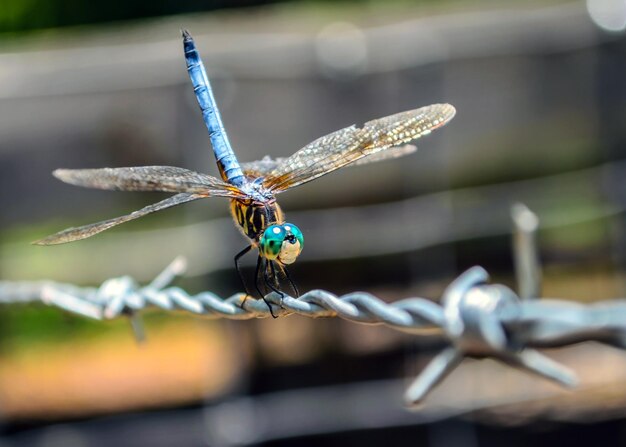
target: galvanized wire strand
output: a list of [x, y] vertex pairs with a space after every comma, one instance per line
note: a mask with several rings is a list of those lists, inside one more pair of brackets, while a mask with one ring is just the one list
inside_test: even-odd
[[178, 287], [167, 287], [173, 280], [184, 272], [186, 262], [179, 257], [149, 284], [143, 287], [128, 276], [107, 280], [99, 288], [84, 288], [52, 282], [0, 282], [0, 303], [20, 303], [40, 301], [86, 317], [101, 320], [129, 316], [139, 340], [144, 338], [138, 312], [150, 308], [158, 308], [167, 311], [183, 311], [210, 318], [247, 319], [296, 314], [312, 317], [338, 317], [358, 323], [383, 325], [416, 335], [437, 334], [450, 345], [434, 358], [406, 392], [405, 399], [409, 405], [416, 405], [466, 357], [490, 357], [566, 386], [574, 386], [577, 382], [575, 374], [534, 349], [538, 347], [561, 347], [584, 340], [593, 340], [626, 349], [626, 299], [586, 305], [560, 300], [522, 300], [508, 287], [497, 284], [488, 284], [488, 273], [480, 267], [474, 267], [461, 275], [449, 285], [439, 303], [416, 297], [388, 303], [369, 293], [355, 292], [339, 296], [324, 290], [312, 290], [297, 298], [272, 293], [266, 296], [272, 307], [272, 313], [266, 303], [239, 293], [224, 299], [208, 291], [192, 295]]
[[[178, 258], [147, 286], [141, 287], [131, 278], [127, 276], [107, 280], [98, 288], [78, 288], [64, 284], [50, 282], [32, 283], [0, 282], [0, 302], [8, 303], [40, 300], [48, 304], [94, 319], [111, 319], [151, 307], [169, 311], [183, 311], [210, 318], [245, 319], [270, 317], [271, 313], [266, 303], [240, 293], [224, 298], [207, 291], [192, 295], [178, 287], [165, 287], [184, 271], [185, 260]], [[389, 304], [369, 293], [355, 292], [340, 296], [324, 290], [313, 290], [297, 298], [271, 293], [265, 298], [272, 304], [272, 313], [277, 316], [285, 316], [293, 313], [314, 317], [328, 317], [337, 316], [359, 323], [382, 324], [402, 330], [412, 332], [439, 327], [443, 325], [443, 313], [440, 305], [423, 298], [412, 298]]]

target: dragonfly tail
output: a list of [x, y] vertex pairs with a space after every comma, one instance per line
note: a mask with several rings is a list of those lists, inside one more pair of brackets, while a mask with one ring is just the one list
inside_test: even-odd
[[221, 174], [224, 180], [236, 186], [241, 186], [245, 179], [239, 163], [228, 139], [206, 72], [204, 65], [196, 48], [195, 43], [189, 32], [185, 29], [181, 30], [187, 69], [193, 85], [195, 94], [208, 130], [215, 157]]

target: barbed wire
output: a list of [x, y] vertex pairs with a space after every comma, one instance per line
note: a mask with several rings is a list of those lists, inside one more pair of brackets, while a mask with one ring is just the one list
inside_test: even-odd
[[[296, 314], [312, 317], [338, 317], [358, 323], [381, 324], [397, 330], [417, 335], [437, 335], [449, 345], [432, 360], [408, 389], [405, 395], [406, 404], [416, 405], [465, 357], [489, 357], [569, 387], [576, 385], [577, 379], [572, 371], [535, 350], [540, 347], [560, 347], [586, 340], [594, 340], [626, 349], [626, 300], [615, 300], [586, 305], [560, 300], [522, 300], [508, 287], [498, 284], [488, 284], [488, 274], [482, 267], [473, 267], [461, 275], [448, 286], [439, 304], [424, 298], [415, 297], [387, 303], [371, 294], [359, 292], [339, 296], [323, 290], [312, 290], [297, 298], [272, 293], [266, 296], [277, 316]], [[51, 282], [16, 282], [0, 281], [0, 303], [14, 303], [40, 301], [79, 315], [99, 320], [130, 316], [138, 337], [143, 339], [143, 331], [138, 319], [138, 312], [152, 307], [170, 311], [183, 311], [211, 318], [246, 319], [270, 317], [270, 310], [264, 302], [239, 293], [224, 299], [210, 292], [191, 295], [178, 287], [168, 287], [173, 280], [185, 271], [184, 258], [177, 258], [147, 286], [141, 286], [128, 276], [106, 280], [99, 288], [82, 288], [71, 285]]]
[[82, 316], [98, 320], [129, 317], [137, 340], [145, 339], [139, 312], [149, 308], [159, 308], [166, 311], [183, 311], [209, 318], [247, 319], [296, 314], [312, 317], [338, 317], [361, 324], [379, 324], [414, 335], [438, 336], [448, 345], [428, 364], [406, 391], [405, 400], [408, 406], [416, 405], [466, 357], [493, 358], [511, 366], [537, 375], [567, 387], [577, 385], [577, 377], [572, 371], [536, 350], [545, 347], [562, 347], [590, 339], [626, 350], [626, 300], [620, 299], [585, 305], [557, 299], [537, 299], [540, 290], [541, 270], [536, 242], [539, 220], [524, 204], [515, 204], [511, 210], [514, 227], [514, 255], [520, 296], [504, 285], [488, 283], [489, 275], [482, 267], [473, 267], [462, 274], [447, 287], [439, 303], [423, 298], [415, 297], [389, 303], [369, 293], [356, 292], [338, 296], [325, 290], [312, 290], [297, 298], [271, 293], [265, 297], [270, 305], [241, 293], [224, 299], [209, 291], [191, 295], [170, 283], [186, 271], [186, 260], [181, 257], [176, 259], [148, 285], [142, 286], [129, 276], [109, 279], [96, 288], [47, 281], [29, 282], [0, 281], [0, 303], [23, 303], [40, 301]]

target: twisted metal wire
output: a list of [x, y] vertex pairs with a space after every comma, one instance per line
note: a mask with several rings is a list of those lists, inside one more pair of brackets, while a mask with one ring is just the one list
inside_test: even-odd
[[223, 299], [210, 292], [190, 295], [181, 288], [168, 286], [178, 276], [184, 273], [186, 266], [185, 258], [177, 258], [149, 284], [142, 287], [129, 276], [106, 280], [99, 288], [84, 288], [46, 281], [34, 282], [0, 282], [0, 303], [10, 303], [40, 301], [83, 316], [99, 320], [128, 316], [138, 340], [145, 338], [138, 311], [153, 307], [169, 311], [181, 310], [211, 318], [247, 319], [297, 314], [313, 317], [339, 317], [354, 322], [368, 324], [382, 324], [394, 329], [417, 335], [438, 335], [449, 345], [432, 360], [404, 393], [407, 406], [416, 405], [466, 357], [493, 358], [511, 366], [535, 374], [564, 386], [572, 387], [577, 384], [576, 375], [566, 367], [550, 359], [534, 348], [560, 347], [586, 340], [593, 340], [626, 350], [626, 299], [614, 300], [587, 305], [552, 299], [538, 299], [541, 279], [541, 268], [536, 244], [537, 216], [521, 203], [512, 207], [514, 230], [514, 255], [520, 296], [504, 285], [488, 284], [488, 274], [482, 267], [474, 267], [463, 273], [447, 287], [439, 304], [423, 298], [411, 298], [389, 303], [362, 291], [339, 296], [323, 290], [313, 290], [297, 298], [271, 293], [265, 297], [272, 309], [265, 302], [239, 294]]
[[[489, 274], [480, 267], [472, 267], [448, 286], [439, 304], [423, 298], [410, 298], [390, 303], [365, 292], [355, 292], [340, 296], [321, 290], [309, 291], [297, 299], [272, 293], [265, 297], [271, 304], [275, 316], [286, 316], [293, 313], [313, 317], [338, 317], [358, 323], [382, 324], [394, 329], [414, 334], [437, 334], [450, 345], [431, 361], [407, 391], [405, 397], [407, 404], [416, 405], [465, 357], [491, 357], [517, 368], [536, 374], [565, 386], [575, 386], [576, 374], [533, 349], [539, 347], [559, 347], [585, 340], [595, 340], [626, 349], [626, 300], [616, 300], [588, 305], [583, 305], [561, 300], [522, 300], [507, 286], [487, 283]], [[40, 301], [79, 315], [99, 320], [130, 316], [138, 338], [144, 338], [137, 312], [153, 306], [168, 311], [184, 311], [211, 318], [245, 319], [269, 317], [271, 312], [264, 302], [239, 294], [223, 299], [210, 292], [190, 295], [181, 288], [167, 286], [186, 269], [184, 258], [178, 258], [148, 285], [141, 286], [128, 276], [107, 280], [99, 288], [80, 288], [72, 285], [49, 282], [0, 282], [0, 303], [8, 303]]]

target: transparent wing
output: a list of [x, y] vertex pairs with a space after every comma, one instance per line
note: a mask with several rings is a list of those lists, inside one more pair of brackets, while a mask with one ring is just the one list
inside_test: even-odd
[[140, 167], [89, 169], [59, 169], [54, 171], [53, 175], [64, 182], [79, 186], [100, 189], [134, 191], [155, 191], [179, 193], [183, 192], [190, 193], [207, 194], [211, 196], [240, 197], [244, 194], [236, 187], [209, 175], [200, 173], [177, 167], [163, 166], [144, 166]]
[[[398, 158], [415, 152], [418, 148], [414, 145], [407, 144], [402, 146], [387, 149], [387, 150], [369, 155], [347, 165], [348, 166], [358, 166], [390, 159]], [[266, 155], [263, 159], [251, 162], [241, 164], [242, 170], [247, 177], [257, 178], [266, 176], [287, 158], [285, 157], [278, 157], [275, 160]]]
[[454, 106], [447, 104], [435, 104], [414, 110], [404, 112], [368, 122], [361, 129], [353, 126], [332, 133], [316, 140], [282, 161], [265, 177], [264, 185], [275, 193], [300, 185], [364, 158], [401, 144], [406, 143], [428, 134], [433, 130], [444, 125], [455, 116]]
[[241, 163], [241, 167], [243, 172], [246, 177], [250, 177], [255, 178], [264, 177], [277, 167], [281, 163], [287, 158], [280, 157], [275, 159], [270, 158], [270, 156], [266, 156], [260, 160], [255, 161], [251, 162]]
[[386, 160], [391, 159], [399, 158], [413, 153], [417, 151], [417, 146], [409, 144], [404, 144], [406, 145], [395, 147], [389, 148], [385, 150], [378, 152], [372, 154], [359, 159], [351, 163], [347, 166], [359, 166]]
[[157, 203], [150, 205], [126, 215], [111, 219], [79, 227], [72, 227], [32, 243], [39, 245], [53, 245], [66, 243], [87, 238], [118, 225], [141, 217], [154, 212], [184, 203], [203, 198], [208, 197], [207, 195], [197, 194], [180, 193]]

